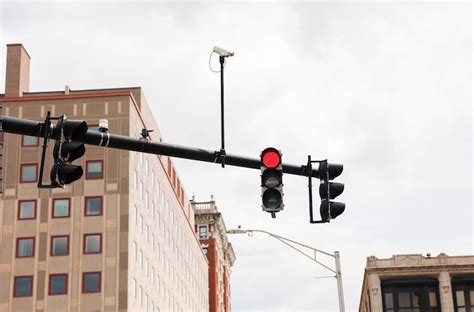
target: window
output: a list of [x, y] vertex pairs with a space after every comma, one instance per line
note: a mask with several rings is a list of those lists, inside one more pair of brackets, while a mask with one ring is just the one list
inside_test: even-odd
[[18, 214], [18, 220], [26, 220], [35, 219], [36, 217], [36, 200], [28, 200], [26, 201], [19, 201], [19, 206], [18, 204], [19, 209]]
[[14, 279], [14, 292], [13, 296], [16, 297], [27, 297], [32, 296], [33, 276], [16, 276]]
[[138, 187], [138, 174], [136, 170], [134, 170], [134, 177], [133, 175], [134, 186], [137, 190]]
[[38, 146], [39, 139], [38, 137], [23, 135], [22, 138], [22, 147]]
[[35, 238], [33, 237], [27, 237], [23, 238], [17, 238], [17, 246], [16, 257], [19, 258], [34, 257]]
[[139, 180], [138, 185], [139, 185], [138, 190], [140, 198], [142, 198], [142, 200], [144, 195], [143, 192], [143, 184], [141, 180]]
[[208, 247], [204, 247], [202, 248], [205, 255], [208, 255]]
[[50, 255], [53, 256], [61, 256], [68, 255], [69, 253], [69, 236], [52, 236], [51, 239], [51, 248]]
[[53, 199], [53, 205], [52, 218], [68, 218], [70, 215], [70, 199], [66, 198], [62, 198], [64, 199]]
[[38, 164], [21, 164], [20, 167], [20, 183], [24, 183], [37, 182], [37, 178]]
[[389, 312], [402, 311], [406, 312], [417, 311], [422, 311], [437, 312], [441, 311], [439, 304], [438, 281], [435, 279], [407, 279], [405, 280], [388, 280], [382, 281], [382, 287], [383, 311]]
[[133, 285], [134, 297], [135, 301], [137, 299], [138, 291], [137, 283], [136, 279], [133, 279]]
[[139, 220], [140, 226], [140, 231], [143, 235], [144, 231], [144, 225], [143, 216], [141, 213], [139, 218], [140, 222]]
[[85, 234], [84, 237], [84, 254], [94, 254], [101, 253], [101, 238], [102, 234]]
[[462, 277], [453, 277], [452, 281], [453, 295], [455, 311], [460, 312], [474, 312], [474, 277], [470, 276], [464, 276]]
[[83, 273], [82, 290], [83, 293], [93, 293], [100, 292], [101, 290], [101, 272], [85, 272], [87, 273]]
[[140, 250], [139, 255], [139, 259], [138, 259], [140, 267], [140, 269], [144, 270], [143, 269], [143, 254], [142, 250]]
[[149, 194], [147, 190], [145, 193], [145, 197], [144, 202], [146, 206], [146, 210], [149, 210], [150, 209], [149, 200]]
[[137, 244], [134, 240], [133, 245], [133, 251], [132, 249], [133, 258], [136, 262], [137, 258]]
[[49, 295], [58, 295], [67, 294], [68, 279], [68, 275], [66, 274], [50, 274], [49, 277]]
[[98, 197], [86, 197], [85, 200], [85, 216], [97, 216], [102, 215], [103, 198], [100, 196], [96, 196]]
[[202, 239], [207, 239], [207, 226], [203, 225], [202, 225], [200, 226], [199, 227], [199, 238]]
[[93, 160], [89, 161], [86, 161], [86, 179], [102, 179], [103, 177], [103, 160]]

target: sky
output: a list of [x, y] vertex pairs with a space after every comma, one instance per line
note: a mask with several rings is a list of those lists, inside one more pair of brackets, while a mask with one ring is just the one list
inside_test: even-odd
[[[395, 254], [469, 255], [473, 253], [472, 156], [472, 3], [394, 2], [180, 2], [176, 3], [126, 2], [1, 2], [0, 6], [0, 67], [5, 73], [6, 43], [22, 43], [32, 57], [30, 91], [63, 90], [66, 83], [73, 90], [84, 89], [141, 86], [166, 142], [212, 150], [220, 149], [220, 100], [219, 75], [209, 70], [209, 58], [214, 44], [233, 51], [235, 56], [228, 59], [225, 69], [225, 124], [227, 152], [256, 158], [264, 148], [272, 146], [282, 150], [284, 163], [304, 165], [308, 156], [344, 164], [344, 171], [337, 181], [345, 184], [345, 192], [338, 198], [346, 203], [346, 212], [328, 224], [309, 224], [307, 178], [284, 175], [284, 209], [274, 220], [260, 208], [260, 171], [175, 159], [175, 166], [189, 196], [194, 194], [197, 201], [208, 201], [212, 193], [229, 229], [238, 227], [265, 230], [329, 252], [340, 251], [346, 311], [357, 311], [367, 256], [387, 258]], [[237, 259], [232, 271], [232, 306], [234, 311], [338, 311], [336, 279], [317, 279], [331, 273], [271, 237], [256, 233], [251, 237], [244, 235], [230, 236]], [[214, 69], [219, 65], [214, 55], [210, 61]], [[332, 266], [332, 259], [317, 258]], [[0, 85], [5, 85], [2, 73]]]

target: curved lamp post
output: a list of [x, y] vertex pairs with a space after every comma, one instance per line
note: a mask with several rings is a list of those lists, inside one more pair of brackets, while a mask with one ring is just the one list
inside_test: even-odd
[[[237, 228], [239, 229], [231, 229], [226, 232], [229, 234], [247, 234], [250, 236], [252, 236], [254, 232], [263, 233], [268, 235], [280, 241], [291, 248], [313, 261], [335, 274], [335, 275], [329, 277], [335, 277], [337, 281], [338, 294], [339, 306], [339, 312], [345, 312], [343, 290], [341, 268], [340, 259], [340, 255], [338, 251], [336, 251], [332, 254], [309, 246], [295, 241], [267, 231], [255, 229], [248, 230]], [[317, 260], [316, 256], [318, 252], [327, 256], [334, 258], [335, 262], [335, 270]], [[293, 244], [313, 250], [314, 254], [311, 256], [306, 253], [300, 249], [292, 245]]]

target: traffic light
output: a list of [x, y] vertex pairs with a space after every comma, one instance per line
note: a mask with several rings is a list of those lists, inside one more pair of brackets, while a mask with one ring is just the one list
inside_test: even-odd
[[82, 166], [70, 163], [86, 154], [84, 144], [72, 141], [86, 134], [88, 128], [85, 121], [77, 120], [69, 120], [64, 116], [61, 117], [57, 124], [54, 133], [57, 138], [53, 151], [54, 162], [50, 172], [51, 184], [56, 187], [64, 187], [65, 184], [69, 184], [81, 178], [83, 171]]
[[269, 147], [262, 151], [261, 156], [261, 177], [262, 199], [262, 205], [263, 211], [271, 213], [273, 218], [275, 217], [275, 213], [280, 211], [284, 208], [283, 199], [283, 193], [282, 186], [283, 188], [282, 177], [283, 173], [282, 168], [282, 163], [281, 152], [275, 148]]
[[344, 184], [335, 182], [330, 182], [341, 174], [343, 170], [343, 164], [330, 164], [325, 160], [320, 162], [319, 173], [320, 171], [320, 185], [319, 192], [321, 200], [320, 211], [321, 217], [323, 222], [329, 222], [330, 219], [334, 219], [343, 213], [345, 209], [345, 203], [330, 201], [341, 194], [344, 190]]

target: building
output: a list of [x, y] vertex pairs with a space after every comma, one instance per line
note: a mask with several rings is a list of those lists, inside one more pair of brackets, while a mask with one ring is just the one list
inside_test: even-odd
[[[88, 146], [85, 156], [74, 163], [83, 165], [84, 174], [81, 179], [61, 189], [37, 189], [41, 142], [38, 138], [4, 133], [3, 174], [4, 199], [0, 201], [0, 311], [102, 311], [106, 310], [135, 311], [208, 311], [208, 262], [195, 233], [193, 210], [170, 157]], [[7, 45], [7, 59], [5, 93], [0, 96], [0, 103], [4, 115], [34, 120], [43, 121], [48, 111], [54, 116], [65, 114], [70, 119], [86, 120], [90, 128], [97, 127], [99, 119], [108, 118], [110, 133], [138, 137], [142, 128], [153, 129], [152, 140], [163, 140], [141, 88], [74, 90], [66, 86], [63, 91], [29, 92], [29, 55], [21, 44]], [[47, 158], [45, 172], [49, 174], [51, 158]], [[49, 175], [45, 174], [45, 182], [49, 182]], [[52, 156], [51, 145], [47, 155]]]
[[416, 311], [445, 312], [452, 311], [467, 312], [474, 311], [474, 256], [450, 256], [443, 253], [435, 257], [425, 256], [418, 254], [396, 255], [388, 259], [379, 259], [373, 256], [368, 257], [363, 281], [359, 312], [371, 312], [388, 311], [392, 312], [403, 311]]
[[223, 218], [217, 207], [212, 195], [211, 201], [205, 202], [197, 202], [191, 199], [191, 204], [195, 213], [195, 229], [198, 234], [201, 245], [207, 255], [209, 263], [209, 311], [214, 312], [222, 312], [231, 310], [231, 299], [230, 282], [231, 268], [235, 261], [235, 255], [231, 244], [227, 239], [227, 232]]

